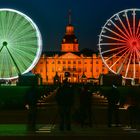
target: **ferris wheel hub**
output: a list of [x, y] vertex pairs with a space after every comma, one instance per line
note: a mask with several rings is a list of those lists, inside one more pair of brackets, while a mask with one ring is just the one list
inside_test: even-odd
[[139, 40], [134, 38], [134, 39], [129, 40], [129, 46], [132, 50], [135, 49], [139, 48], [140, 42], [139, 44]]
[[137, 44], [136, 40], [135, 42], [134, 40], [132, 43], [132, 46], [136, 46]]
[[8, 43], [5, 41], [3, 42], [3, 46], [7, 46]]

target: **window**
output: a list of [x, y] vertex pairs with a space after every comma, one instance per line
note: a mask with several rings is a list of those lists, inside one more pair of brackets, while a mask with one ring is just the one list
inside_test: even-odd
[[52, 67], [52, 72], [54, 72], [54, 67]]
[[98, 64], [98, 61], [96, 61], [96, 64]]
[[73, 67], [73, 71], [76, 71], [76, 67]]
[[68, 64], [71, 64], [71, 61], [68, 61]]
[[73, 64], [76, 64], [76, 61], [73, 61]]
[[68, 67], [68, 71], [72, 70], [71, 69], [69, 65]]
[[81, 64], [81, 61], [78, 61], [78, 64]]
[[99, 70], [100, 69], [96, 68], [96, 72], [99, 72]]
[[103, 63], [102, 67], [104, 68], [105, 66]]
[[67, 41], [65, 40], [67, 39], [63, 39], [63, 42]]
[[64, 65], [63, 67], [63, 71], [66, 71], [66, 67]]
[[52, 61], [52, 64], [54, 64], [54, 61]]
[[66, 64], [66, 61], [63, 61], [63, 64]]
[[78, 68], [78, 72], [81, 72], [81, 68]]
[[59, 62], [58, 60], [58, 64], [61, 64], [60, 60]]

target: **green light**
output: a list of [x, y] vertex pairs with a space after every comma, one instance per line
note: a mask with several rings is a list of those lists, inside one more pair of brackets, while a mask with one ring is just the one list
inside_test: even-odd
[[37, 27], [33, 21], [28, 17], [24, 14], [18, 11], [10, 9], [0, 9], [0, 79], [13, 79], [18, 77], [18, 74], [22, 74], [27, 72], [31, 70], [37, 62], [38, 61], [41, 54], [42, 46], [42, 42], [40, 33]]

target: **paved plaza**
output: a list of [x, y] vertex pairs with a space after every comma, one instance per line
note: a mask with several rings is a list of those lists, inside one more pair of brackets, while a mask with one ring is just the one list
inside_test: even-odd
[[[1, 120], [0, 129], [0, 138], [17, 138], [19, 137], [25, 139], [29, 138], [30, 139], [31, 137], [35, 139], [45, 139], [46, 137], [53, 138], [53, 139], [59, 137], [67, 137], [67, 139], [76, 139], [79, 137], [82, 139], [90, 138], [101, 139], [125, 139], [123, 138], [132, 139], [140, 139], [140, 129], [138, 125], [136, 128], [132, 128], [126, 124], [128, 123], [126, 122], [125, 121], [125, 110], [120, 110], [121, 119], [121, 123], [119, 127], [112, 126], [111, 128], [107, 128], [107, 118], [106, 114], [107, 110], [107, 100], [102, 96], [95, 94], [94, 97], [94, 104], [93, 111], [94, 115], [93, 122], [93, 127], [89, 128], [91, 127], [86, 126], [83, 128], [80, 127], [80, 124], [72, 122], [72, 130], [70, 131], [60, 131], [58, 128], [58, 122], [56, 116], [55, 117], [56, 114], [52, 117], [48, 115], [47, 112], [53, 108], [54, 108], [54, 105], [48, 105], [50, 106], [46, 109], [46, 113], [45, 112], [43, 112], [39, 113], [38, 118], [37, 128], [36, 132], [32, 133], [33, 132], [28, 132], [26, 128], [26, 113], [21, 111], [4, 111], [0, 113]], [[43, 114], [46, 114], [47, 114], [47, 115], [43, 117]], [[17, 119], [14, 118], [17, 117]]]

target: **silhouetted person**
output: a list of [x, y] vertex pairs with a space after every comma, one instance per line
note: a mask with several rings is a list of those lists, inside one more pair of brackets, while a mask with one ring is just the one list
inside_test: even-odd
[[38, 99], [37, 97], [38, 91], [37, 87], [33, 84], [29, 89], [26, 95], [25, 102], [25, 106], [28, 110], [28, 120], [27, 124], [28, 122], [27, 126], [28, 125], [27, 127], [28, 131], [35, 131], [36, 129], [36, 120], [37, 106], [37, 99]]
[[108, 127], [111, 127], [112, 125], [112, 121], [114, 116], [115, 118], [115, 123], [117, 127], [119, 123], [119, 117], [118, 113], [119, 109], [119, 103], [120, 97], [119, 92], [116, 86], [114, 85], [113, 84], [107, 98], [108, 100]]
[[133, 95], [132, 91], [130, 95], [129, 94], [127, 98], [128, 108], [127, 109], [129, 125], [132, 127], [136, 127], [137, 121], [138, 121], [140, 116], [139, 112], [140, 112], [139, 100], [137, 96], [135, 95], [137, 94]]
[[60, 86], [58, 90], [56, 95], [56, 99], [58, 106], [59, 113], [60, 117], [60, 122], [59, 126], [60, 130], [64, 130], [66, 124], [66, 129], [69, 130], [71, 130], [71, 110], [73, 103], [73, 93], [72, 88], [69, 84], [68, 79], [66, 78], [63, 83], [64, 84]]
[[92, 93], [89, 89], [88, 85], [85, 85], [81, 91], [80, 96], [80, 118], [81, 126], [82, 128], [85, 124], [87, 120], [88, 122], [88, 124], [91, 128], [92, 124]]

